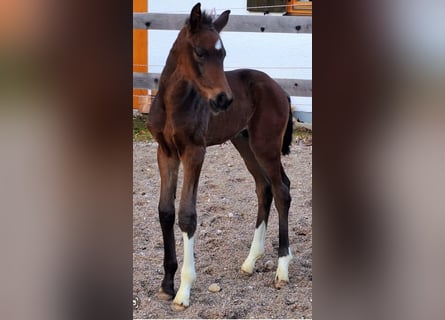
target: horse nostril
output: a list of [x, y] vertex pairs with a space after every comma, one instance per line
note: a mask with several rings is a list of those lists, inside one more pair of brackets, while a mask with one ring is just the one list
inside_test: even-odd
[[232, 97], [228, 97], [226, 93], [224, 92], [220, 92], [214, 99], [210, 99], [209, 101], [211, 109], [216, 113], [227, 110], [227, 109], [231, 103], [232, 103], [233, 99]]
[[233, 99], [228, 97], [226, 93], [224, 92], [223, 92], [219, 94], [216, 99], [217, 105], [218, 107], [222, 109], [226, 109], [229, 106]]
[[226, 103], [227, 99], [227, 97], [225, 93], [223, 92], [224, 93], [220, 93], [217, 97], [217, 102], [218, 106], [222, 106]]

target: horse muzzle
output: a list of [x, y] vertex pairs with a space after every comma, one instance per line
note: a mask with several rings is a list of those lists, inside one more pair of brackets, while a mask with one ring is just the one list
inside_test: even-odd
[[229, 96], [224, 92], [222, 92], [217, 95], [215, 99], [211, 99], [209, 100], [211, 109], [214, 113], [218, 113], [224, 111], [226, 111], [228, 107], [229, 107], [233, 100], [233, 96]]

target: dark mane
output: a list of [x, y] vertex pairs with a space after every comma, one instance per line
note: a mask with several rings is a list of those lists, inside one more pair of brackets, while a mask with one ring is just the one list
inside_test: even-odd
[[[213, 28], [213, 17], [205, 11], [202, 11], [202, 13], [200, 23], [202, 27]], [[188, 26], [189, 24], [190, 18], [187, 18], [185, 25]]]

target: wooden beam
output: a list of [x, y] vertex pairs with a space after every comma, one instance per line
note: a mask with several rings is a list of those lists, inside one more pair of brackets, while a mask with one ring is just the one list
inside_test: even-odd
[[[284, 16], [268, 15], [264, 16], [258, 15], [231, 15], [227, 25], [223, 31], [236, 32], [253, 32], [276, 33], [312, 33], [312, 16]], [[184, 24], [189, 15], [187, 14], [174, 14], [152, 13], [133, 13], [133, 29], [140, 29], [173, 30], [180, 30]]]
[[[133, 72], [148, 72], [148, 30], [138, 29], [133, 29]], [[140, 112], [146, 104], [145, 102], [147, 99], [148, 94], [148, 90], [144, 89], [133, 89], [133, 109], [138, 109]], [[133, 0], [133, 12], [146, 13], [148, 9], [148, 5], [147, 0]]]
[[[290, 96], [311, 97], [312, 95], [312, 80], [306, 80], [284, 79], [274, 79]], [[156, 73], [149, 73], [133, 72], [133, 88], [158, 89], [159, 81], [160, 74]]]
[[274, 79], [287, 93], [287, 94], [291, 96], [308, 97], [312, 97], [312, 80], [306, 80], [286, 79]]

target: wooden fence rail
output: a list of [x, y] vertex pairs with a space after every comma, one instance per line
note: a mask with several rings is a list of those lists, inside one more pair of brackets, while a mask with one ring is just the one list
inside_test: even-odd
[[[224, 31], [233, 32], [254, 32], [277, 33], [312, 33], [312, 17], [306, 16], [280, 16], [272, 15], [268, 16], [252, 15], [231, 15], [228, 24], [225, 26]], [[173, 14], [151, 13], [133, 13], [133, 29], [180, 30], [189, 15], [185, 14]]]
[[[312, 80], [304, 80], [282, 79], [277, 79], [273, 79], [291, 96], [312, 97]], [[149, 73], [133, 72], [133, 87], [143, 89], [157, 89], [158, 87], [160, 74], [156, 73]]]

